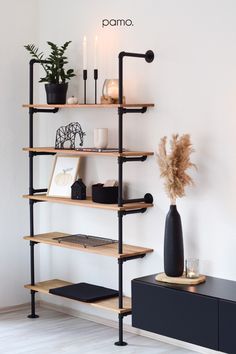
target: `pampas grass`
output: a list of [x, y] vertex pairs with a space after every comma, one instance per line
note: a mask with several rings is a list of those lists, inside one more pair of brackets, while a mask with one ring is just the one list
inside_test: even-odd
[[197, 166], [191, 162], [190, 157], [191, 153], [194, 152], [190, 138], [190, 134], [185, 134], [181, 136], [175, 133], [170, 141], [170, 151], [168, 154], [166, 148], [167, 142], [167, 138], [166, 136], [161, 139], [158, 149], [157, 160], [160, 170], [160, 176], [165, 180], [164, 184], [166, 192], [172, 204], [176, 204], [176, 198], [185, 196], [185, 187], [190, 185], [194, 185], [193, 179], [185, 172], [190, 168]]

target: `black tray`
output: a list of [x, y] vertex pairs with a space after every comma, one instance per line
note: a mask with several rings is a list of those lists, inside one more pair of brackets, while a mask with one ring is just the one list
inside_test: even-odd
[[86, 235], [82, 234], [74, 234], [76, 235], [71, 235], [59, 237], [52, 238], [60, 243], [67, 243], [80, 244], [84, 246], [85, 248], [88, 247], [97, 247], [109, 244], [116, 243], [117, 243], [117, 241], [112, 239], [99, 237]]
[[119, 294], [117, 290], [115, 290], [95, 285], [87, 283], [83, 283], [74, 284], [57, 288], [51, 289], [50, 288], [49, 293], [67, 298], [84, 302], [93, 302], [95, 301], [113, 297], [117, 297]]
[[108, 187], [104, 187], [104, 185], [99, 183], [100, 184], [96, 184], [92, 185], [92, 201], [94, 202], [108, 204], [117, 204], [118, 202], [118, 186]]

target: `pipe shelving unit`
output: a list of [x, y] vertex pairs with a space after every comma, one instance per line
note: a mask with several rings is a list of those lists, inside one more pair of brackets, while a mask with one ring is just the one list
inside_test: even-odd
[[[152, 249], [142, 248], [134, 246], [132, 250], [128, 252], [126, 250], [133, 246], [124, 245], [123, 240], [123, 217], [127, 215], [146, 212], [147, 208], [151, 207], [153, 202], [152, 194], [148, 193], [142, 198], [130, 199], [123, 199], [123, 164], [129, 162], [142, 162], [146, 160], [148, 156], [153, 154], [149, 152], [131, 153], [125, 153], [123, 146], [123, 117], [125, 114], [138, 113], [142, 114], [146, 112], [148, 107], [154, 105], [150, 104], [139, 104], [129, 105], [123, 104], [123, 62], [125, 57], [143, 58], [149, 63], [153, 61], [154, 57], [154, 53], [150, 50], [143, 54], [124, 52], [120, 53], [118, 58], [119, 66], [119, 103], [116, 105], [79, 105], [71, 106], [71, 108], [92, 107], [117, 108], [118, 112], [118, 152], [110, 155], [118, 158], [118, 205], [111, 206], [95, 205], [88, 201], [89, 204], [85, 206], [116, 210], [118, 218], [118, 249], [111, 255], [117, 258], [118, 262], [118, 289], [119, 293], [118, 302], [118, 307], [114, 309], [113, 304], [108, 306], [102, 302], [93, 303], [94, 306], [115, 310], [118, 314], [119, 324], [119, 337], [115, 345], [122, 346], [127, 344], [123, 339], [123, 318], [131, 313], [131, 307], [125, 308], [123, 294], [123, 266], [124, 262], [135, 259], [144, 257], [147, 253], [152, 252]], [[35, 235], [34, 230], [34, 205], [39, 202], [47, 201], [56, 202], [54, 198], [48, 197], [42, 193], [47, 193], [47, 188], [34, 189], [34, 157], [38, 156], [55, 155], [57, 151], [53, 148], [35, 148], [33, 136], [34, 128], [34, 114], [41, 113], [57, 113], [60, 108], [69, 107], [68, 105], [40, 105], [34, 104], [34, 96], [33, 92], [34, 78], [33, 67], [39, 61], [32, 59], [29, 64], [29, 104], [23, 106], [29, 108], [29, 148], [23, 149], [29, 153], [29, 195], [23, 197], [29, 198], [30, 224], [30, 235], [24, 238], [29, 240], [30, 250], [30, 284], [24, 287], [30, 289], [31, 297], [31, 312], [29, 318], [34, 319], [40, 317], [36, 314], [35, 303], [35, 294], [41, 291], [45, 293], [51, 285], [44, 284], [48, 282], [35, 283], [35, 270], [34, 247], [39, 243], [53, 244], [52, 237], [50, 240], [50, 234], [44, 235]], [[88, 156], [88, 153], [73, 151], [81, 156]], [[101, 254], [106, 255], [110, 255], [106, 249], [102, 249]], [[58, 199], [58, 202], [66, 202], [62, 199]], [[61, 281], [54, 280], [54, 285]], [[61, 153], [63, 151], [57, 150]]]

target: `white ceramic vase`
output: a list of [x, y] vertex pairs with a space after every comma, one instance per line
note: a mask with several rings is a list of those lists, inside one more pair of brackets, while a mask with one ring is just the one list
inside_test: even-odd
[[94, 144], [95, 148], [99, 149], [103, 149], [107, 148], [108, 144], [108, 128], [95, 128], [94, 131]]

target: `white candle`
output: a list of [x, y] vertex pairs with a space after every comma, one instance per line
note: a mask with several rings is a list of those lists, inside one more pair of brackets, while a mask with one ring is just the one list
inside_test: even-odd
[[188, 278], [195, 278], [196, 276], [195, 272], [193, 271], [188, 271], [187, 275], [188, 273]]
[[117, 99], [118, 97], [118, 87], [114, 86], [112, 86], [108, 88], [108, 96], [114, 99]]
[[86, 70], [87, 68], [87, 41], [86, 36], [84, 36], [83, 41], [83, 70]]
[[94, 47], [94, 69], [97, 69], [97, 56], [98, 42], [98, 36], [95, 36]]

